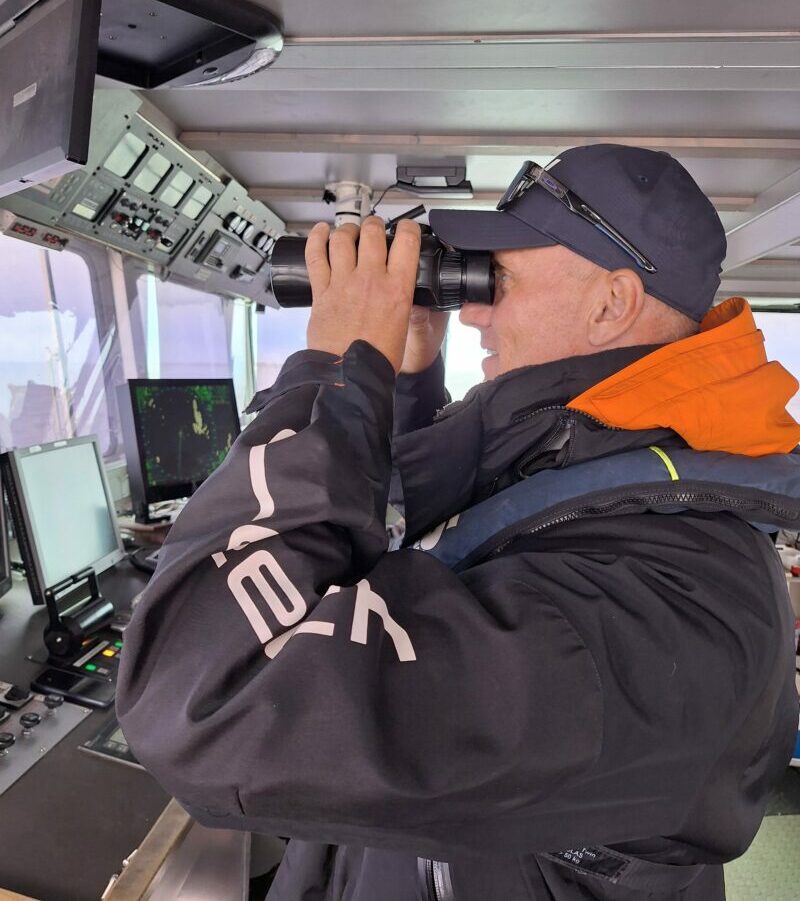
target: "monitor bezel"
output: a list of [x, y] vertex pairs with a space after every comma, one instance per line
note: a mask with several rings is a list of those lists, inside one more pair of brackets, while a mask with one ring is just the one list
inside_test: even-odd
[[32, 598], [35, 604], [46, 604], [45, 592], [54, 587], [45, 581], [40, 550], [36, 545], [32, 519], [25, 491], [25, 484], [20, 462], [25, 458], [68, 447], [90, 444], [93, 448], [109, 511], [116, 548], [91, 564], [87, 564], [99, 575], [124, 559], [126, 555], [97, 437], [93, 435], [60, 440], [28, 447], [11, 449], [5, 455], [7, 462], [7, 474], [11, 483], [6, 490], [13, 490], [16, 497], [16, 504], [10, 504]]
[[130, 440], [125, 428], [123, 430], [130, 486], [134, 504], [143, 502], [146, 506], [166, 501], [177, 500], [191, 496], [203, 482], [186, 482], [165, 486], [149, 486], [144, 463], [144, 456], [141, 438], [141, 420], [134, 396], [135, 389], [139, 387], [157, 386], [161, 387], [224, 386], [229, 389], [231, 406], [233, 412], [237, 437], [241, 432], [241, 416], [236, 399], [233, 378], [180, 379], [129, 379], [125, 386], [130, 416], [129, 427], [131, 431]]
[[7, 531], [8, 525], [6, 517], [6, 505], [4, 495], [4, 481], [2, 472], [0, 469], [0, 559], [0, 593], [0, 597], [5, 594], [12, 588], [12, 576], [11, 569], [10, 550]]
[[[64, 71], [54, 72], [50, 67], [54, 63], [35, 57], [36, 64], [26, 62], [32, 80], [22, 93], [20, 102], [14, 97], [12, 109], [3, 112], [16, 117], [16, 123], [3, 120], [12, 134], [26, 124], [29, 102], [36, 105], [36, 122], [51, 116], [54, 92], [59, 92], [57, 107], [63, 111], [63, 118], [59, 120], [62, 130], [57, 136], [37, 135], [40, 139], [30, 154], [25, 154], [25, 158], [0, 159], [0, 198], [32, 186], [66, 174], [87, 163], [88, 157], [101, 16], [101, 0], [45, 0], [41, 2], [18, 5], [17, 11], [10, 10], [15, 25], [0, 35], [0, 48], [7, 50], [18, 44], [23, 54], [26, 47], [46, 46], [49, 40], [69, 41], [69, 56]], [[19, 62], [10, 51], [5, 54], [14, 62]], [[28, 78], [21, 78], [21, 85], [28, 84]]]

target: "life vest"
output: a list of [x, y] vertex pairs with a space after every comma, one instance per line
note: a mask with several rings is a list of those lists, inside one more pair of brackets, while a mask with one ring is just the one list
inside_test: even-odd
[[502, 550], [519, 535], [534, 533], [578, 518], [646, 512], [675, 513], [690, 510], [733, 513], [759, 529], [773, 532], [781, 528], [800, 530], [800, 455], [778, 454], [754, 458], [736, 454], [650, 447], [588, 461], [565, 468], [543, 470], [450, 518], [412, 545], [429, 553], [458, 572]]

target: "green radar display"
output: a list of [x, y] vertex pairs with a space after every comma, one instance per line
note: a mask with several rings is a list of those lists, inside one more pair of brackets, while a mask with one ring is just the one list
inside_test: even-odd
[[198, 486], [222, 463], [239, 432], [239, 420], [230, 379], [214, 383], [183, 383], [177, 380], [140, 382], [133, 387], [132, 394], [145, 485], [150, 489], [166, 488], [170, 486], [186, 486], [188, 494]]

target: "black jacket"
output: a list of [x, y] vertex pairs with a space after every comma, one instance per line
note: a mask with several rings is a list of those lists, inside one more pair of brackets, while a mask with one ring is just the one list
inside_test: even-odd
[[[432, 557], [410, 548], [386, 554], [384, 512], [390, 484], [393, 375], [384, 357], [357, 341], [341, 360], [308, 350], [289, 359], [275, 386], [260, 397], [262, 411], [178, 519], [126, 637], [118, 695], [120, 720], [137, 757], [202, 823], [293, 836], [269, 899], [273, 901], [410, 901], [429, 897], [425, 858], [448, 862], [453, 901], [669, 898], [716, 901], [724, 897], [720, 863], [743, 853], [759, 826], [770, 785], [789, 760], [797, 719], [790, 617], [782, 568], [769, 539], [729, 513], [642, 514], [577, 521], [515, 542], [503, 555], [456, 575]], [[563, 406], [567, 400], [649, 350], [633, 348], [516, 371], [479, 388], [430, 427], [424, 425], [443, 396], [436, 372], [401, 384], [401, 419], [418, 430], [396, 440], [395, 462], [411, 539], [525, 473], [653, 444], [684, 446], [673, 433], [616, 431]], [[684, 891], [658, 894], [626, 889], [543, 855], [601, 845], [669, 866], [708, 864]]]

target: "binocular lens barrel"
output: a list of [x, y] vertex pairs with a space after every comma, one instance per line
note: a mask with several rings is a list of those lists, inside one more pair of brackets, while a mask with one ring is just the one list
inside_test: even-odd
[[[434, 235], [423, 235], [414, 296], [414, 304], [442, 310], [458, 310], [465, 302], [492, 303], [494, 292], [494, 274], [490, 252], [466, 252], [454, 250], [443, 244]], [[312, 295], [305, 259], [306, 238], [288, 236], [279, 238], [273, 247], [270, 263], [270, 278], [271, 288], [279, 307], [311, 307]], [[387, 244], [391, 246], [392, 238], [387, 237]]]

